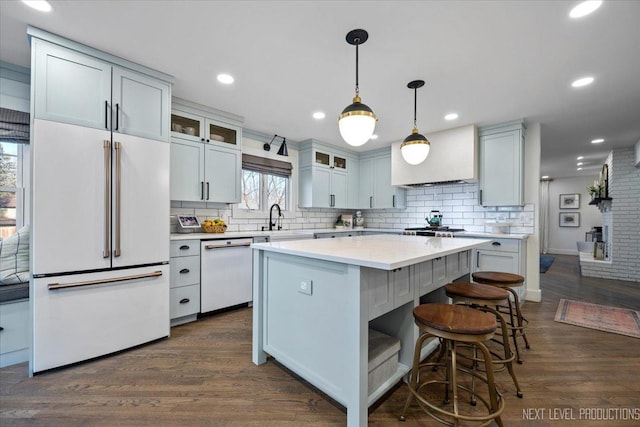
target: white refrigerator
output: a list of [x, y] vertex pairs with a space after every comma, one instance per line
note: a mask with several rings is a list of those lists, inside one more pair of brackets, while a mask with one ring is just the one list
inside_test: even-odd
[[169, 143], [57, 122], [35, 119], [32, 129], [32, 208], [31, 307], [33, 332], [30, 371], [35, 373], [101, 356], [168, 336], [170, 327], [169, 304]]

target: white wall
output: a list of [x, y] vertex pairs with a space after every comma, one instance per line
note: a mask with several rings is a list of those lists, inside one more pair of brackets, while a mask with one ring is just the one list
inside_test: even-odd
[[[548, 252], [552, 254], [557, 254], [578, 255], [576, 241], [585, 241], [585, 233], [595, 226], [603, 226], [602, 216], [596, 206], [588, 205], [590, 198], [587, 187], [593, 184], [594, 177], [588, 176], [555, 179], [549, 183], [549, 233]], [[579, 209], [559, 209], [560, 194], [574, 194], [576, 193], [580, 194], [580, 205]], [[559, 227], [559, 214], [565, 212], [578, 212], [580, 215], [580, 227]]]
[[609, 233], [607, 237], [607, 244], [610, 249], [610, 258], [608, 263], [587, 263], [582, 266], [582, 274], [586, 276], [631, 281], [640, 283], [640, 169], [634, 166], [634, 147], [614, 149], [606, 160], [609, 167], [609, 195], [612, 199], [610, 209], [602, 214], [603, 225], [607, 226]]

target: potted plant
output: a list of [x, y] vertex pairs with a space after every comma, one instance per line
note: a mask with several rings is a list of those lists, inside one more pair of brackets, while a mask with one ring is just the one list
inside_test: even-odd
[[602, 190], [602, 186], [600, 185], [595, 185], [595, 184], [588, 187], [587, 188], [592, 200], [596, 198], [600, 197], [601, 192]]

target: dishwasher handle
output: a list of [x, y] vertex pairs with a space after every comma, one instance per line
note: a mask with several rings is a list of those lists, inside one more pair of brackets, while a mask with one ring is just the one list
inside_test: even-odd
[[205, 245], [204, 247], [206, 250], [221, 249], [236, 247], [248, 247], [252, 244], [250, 243], [239, 243], [235, 244], [230, 244], [222, 246], [218, 245]]

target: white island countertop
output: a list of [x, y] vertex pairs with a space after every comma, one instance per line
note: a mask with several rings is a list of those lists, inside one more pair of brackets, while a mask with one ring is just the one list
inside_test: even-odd
[[416, 264], [425, 261], [471, 249], [481, 246], [491, 241], [477, 238], [451, 238], [393, 235], [370, 235], [329, 239], [323, 239], [252, 244], [252, 248], [259, 250], [275, 252], [347, 264], [386, 270], [391, 270]]

